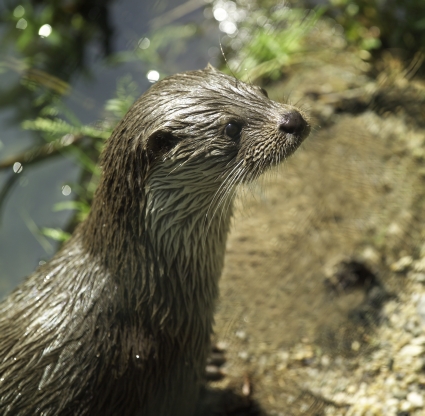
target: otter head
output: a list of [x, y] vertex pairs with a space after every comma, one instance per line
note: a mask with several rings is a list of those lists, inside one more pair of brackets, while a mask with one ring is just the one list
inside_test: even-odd
[[278, 103], [269, 99], [266, 91], [259, 87], [245, 83], [218, 71], [211, 66], [203, 70], [174, 75], [159, 82], [150, 89], [142, 101], [144, 118], [150, 120], [146, 129], [144, 148], [147, 153], [150, 166], [155, 169], [156, 164], [169, 165], [178, 176], [179, 165], [183, 169], [183, 163], [190, 165], [200, 163], [205, 171], [215, 171], [219, 174], [214, 180], [231, 179], [235, 184], [250, 181], [256, 178], [267, 169], [278, 164], [294, 152], [311, 131], [306, 115], [293, 106]]
[[192, 71], [171, 76], [156, 83], [135, 103], [113, 134], [106, 148], [103, 159], [104, 181], [112, 189], [111, 198], [117, 199], [119, 194], [122, 201], [121, 206], [137, 204], [142, 198], [146, 210], [151, 214], [179, 210], [180, 219], [186, 217], [194, 210], [200, 213], [210, 212], [214, 201], [222, 205], [234, 192], [236, 185], [252, 181], [269, 168], [278, 164], [292, 154], [308, 135], [310, 128], [307, 116], [300, 110], [290, 105], [278, 103], [268, 98], [266, 91], [259, 87], [245, 83], [222, 73], [209, 66], [203, 70]]
[[121, 145], [125, 147], [122, 151], [144, 152], [142, 174], [147, 179], [156, 175], [180, 177], [185, 182], [188, 174], [196, 182], [203, 180], [218, 182], [225, 180], [230, 181], [234, 184], [251, 181], [269, 168], [278, 164], [294, 152], [311, 131], [307, 116], [300, 110], [290, 105], [278, 103], [269, 99], [265, 90], [259, 87], [245, 83], [222, 73], [210, 66], [202, 70], [192, 71], [171, 76], [153, 85], [135, 104], [117, 129], [120, 134]]

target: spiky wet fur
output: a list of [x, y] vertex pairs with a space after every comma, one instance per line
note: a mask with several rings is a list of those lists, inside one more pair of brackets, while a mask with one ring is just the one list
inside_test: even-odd
[[[222, 268], [235, 188], [240, 182], [249, 182], [293, 152], [304, 138], [283, 134], [277, 127], [281, 116], [294, 107], [276, 103], [265, 97], [259, 88], [241, 82], [210, 68], [176, 75], [157, 83], [136, 102], [109, 139], [102, 160], [103, 175], [88, 219], [79, 226], [71, 238], [50, 262], [41, 267], [0, 304], [0, 414], [17, 416], [30, 415], [102, 415], [189, 416], [193, 414], [201, 386], [212, 330], [214, 306], [218, 295], [218, 281]], [[223, 131], [229, 122], [241, 123], [242, 131], [238, 141], [227, 137]]]

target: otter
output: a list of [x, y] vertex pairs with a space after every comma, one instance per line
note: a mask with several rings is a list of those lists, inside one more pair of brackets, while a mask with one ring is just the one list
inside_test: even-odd
[[204, 375], [213, 327], [213, 316], [236, 188], [240, 183], [248, 183], [292, 154], [309, 134], [310, 128], [307, 116], [295, 107], [270, 100], [262, 88], [242, 82], [209, 66], [204, 69], [177, 74], [157, 82], [134, 104], [108, 140], [101, 158], [102, 175], [88, 218], [78, 226], [72, 236], [54, 257], [30, 276], [0, 304], [0, 414], [17, 416], [36, 415], [101, 415], [194, 416], [204, 382]]

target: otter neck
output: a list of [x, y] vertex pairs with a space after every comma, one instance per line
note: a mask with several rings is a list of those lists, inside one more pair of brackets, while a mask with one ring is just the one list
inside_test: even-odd
[[[120, 308], [127, 306], [128, 313], [149, 314], [151, 325], [166, 326], [168, 320], [173, 320], [171, 327], [174, 332], [187, 322], [188, 316], [202, 315], [211, 324], [215, 301], [218, 295], [218, 281], [223, 264], [226, 240], [231, 214], [231, 200], [215, 211], [214, 200], [219, 184], [214, 182], [197, 184], [192, 180], [181, 180], [166, 175], [146, 182], [142, 188], [128, 181], [124, 187], [121, 183], [110, 183], [107, 177], [103, 179], [95, 197], [90, 215], [82, 229], [83, 246], [98, 259], [108, 275], [109, 292], [118, 300]], [[176, 323], [176, 316], [180, 317], [181, 323]], [[157, 317], [157, 322], [152, 322], [152, 317]]]

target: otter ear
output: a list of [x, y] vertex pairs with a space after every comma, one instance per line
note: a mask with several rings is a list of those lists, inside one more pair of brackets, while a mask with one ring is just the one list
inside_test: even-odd
[[159, 130], [151, 134], [148, 138], [146, 142], [146, 150], [148, 157], [149, 162], [152, 163], [157, 160], [170, 151], [171, 151], [178, 142], [179, 141], [171, 132]]
[[219, 72], [218, 70], [209, 63], [208, 63], [206, 67], [205, 66], [205, 70], [206, 70], [214, 72]]

